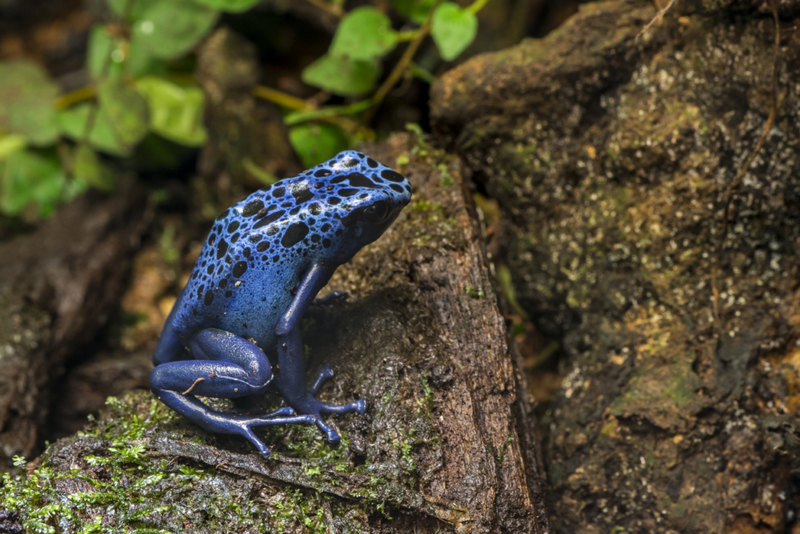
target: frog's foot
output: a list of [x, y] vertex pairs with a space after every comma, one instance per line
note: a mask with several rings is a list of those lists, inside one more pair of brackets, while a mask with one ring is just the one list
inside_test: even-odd
[[329, 414], [345, 414], [354, 412], [363, 415], [366, 411], [366, 401], [363, 399], [344, 405], [336, 405], [323, 403], [314, 398], [309, 391], [303, 401], [295, 403], [295, 407], [299, 413], [304, 413], [312, 416], [316, 425], [325, 435], [328, 442], [334, 444], [338, 444], [340, 440], [338, 433], [330, 426], [325, 423], [322, 416]]
[[151, 374], [151, 388], [154, 394], [170, 408], [211, 432], [240, 435], [249, 440], [263, 456], [269, 456], [269, 450], [254, 434], [254, 429], [265, 425], [303, 423], [316, 423], [316, 418], [311, 414], [296, 415], [293, 408], [285, 407], [269, 414], [247, 415], [215, 411], [197, 399], [195, 395], [232, 399], [262, 394], [267, 389], [273, 378], [269, 363], [262, 350], [250, 341], [221, 330], [208, 329], [195, 334], [189, 344], [192, 354], [203, 359], [183, 361], [170, 361], [157, 366]]
[[239, 435], [250, 441], [264, 458], [268, 458], [271, 450], [254, 434], [254, 429], [267, 425], [300, 423], [309, 424], [316, 423], [317, 417], [310, 415], [296, 415], [293, 409], [289, 407], [281, 408], [269, 414], [258, 416], [239, 416], [226, 412], [219, 412], [211, 409], [194, 396], [187, 396], [170, 390], [159, 390], [154, 392], [162, 402], [172, 409], [188, 418], [203, 428], [211, 432]]
[[325, 383], [335, 375], [334, 371], [329, 366], [322, 367], [318, 376], [313, 385], [309, 388], [308, 395], [301, 405], [317, 418], [315, 422], [320, 429], [324, 432], [328, 441], [334, 443], [339, 442], [339, 436], [332, 428], [324, 423], [321, 416], [327, 414], [343, 414], [355, 412], [363, 415], [366, 410], [366, 401], [362, 399], [345, 405], [334, 405], [322, 403], [314, 398]]

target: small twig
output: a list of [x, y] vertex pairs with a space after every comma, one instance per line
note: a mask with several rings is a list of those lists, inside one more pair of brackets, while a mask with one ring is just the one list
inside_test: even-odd
[[341, 115], [352, 115], [368, 109], [373, 105], [373, 100], [370, 98], [349, 105], [341, 106], [329, 106], [318, 109], [301, 110], [287, 115], [284, 119], [285, 125], [292, 125], [313, 120], [331, 118]]
[[672, 8], [676, 1], [677, 0], [670, 0], [667, 6], [659, 10], [655, 16], [651, 20], [636, 36], [635, 41], [639, 41], [637, 40], [656, 23], [661, 21], [666, 13]]
[[187, 390], [181, 393], [182, 395], [186, 395], [190, 393], [195, 387], [197, 384], [205, 380], [205, 378], [203, 377], [198, 377], [194, 382]]
[[89, 85], [57, 97], [54, 101], [54, 106], [59, 110], [63, 110], [83, 101], [90, 100], [96, 96], [96, 91], [93, 86]]
[[373, 110], [376, 109], [386, 95], [400, 78], [406, 69], [411, 63], [413, 57], [430, 30], [432, 17], [440, 1], [437, 1], [432, 8], [422, 26], [417, 30], [417, 34], [411, 42], [390, 74], [377, 90], [371, 99], [374, 105]]
[[283, 107], [297, 111], [304, 111], [314, 109], [304, 100], [271, 88], [263, 86], [256, 86], [253, 91], [254, 96], [270, 101]]
[[466, 8], [469, 11], [476, 14], [491, 0], [475, 0], [471, 5]]

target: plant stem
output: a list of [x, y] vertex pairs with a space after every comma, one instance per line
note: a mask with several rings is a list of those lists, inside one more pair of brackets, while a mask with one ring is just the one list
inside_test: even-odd
[[300, 111], [287, 115], [284, 119], [285, 125], [292, 125], [312, 120], [328, 118], [340, 115], [348, 115], [355, 114], [370, 108], [373, 104], [373, 99], [366, 99], [355, 103], [344, 106], [330, 106], [315, 110]]
[[411, 63], [413, 57], [420, 46], [423, 40], [428, 34], [430, 30], [432, 15], [440, 3], [438, 0], [431, 10], [422, 26], [417, 30], [417, 34], [410, 43], [398, 62], [388, 77], [381, 85], [371, 99], [374, 105], [373, 111], [381, 103], [383, 99], [402, 75]]
[[475, 2], [466, 8], [467, 10], [473, 12], [471, 13], [476, 13], [480, 11], [490, 0], [475, 0]]
[[54, 105], [59, 111], [70, 107], [78, 103], [94, 98], [96, 95], [96, 91], [93, 86], [89, 85], [60, 96], [54, 100]]
[[401, 31], [396, 33], [396, 37], [398, 42], [403, 42], [412, 41], [416, 36], [419, 29], [415, 30]]
[[271, 88], [263, 86], [258, 86], [253, 89], [253, 94], [258, 97], [267, 100], [283, 107], [298, 111], [308, 110], [310, 106], [308, 104], [305, 100], [293, 96]]

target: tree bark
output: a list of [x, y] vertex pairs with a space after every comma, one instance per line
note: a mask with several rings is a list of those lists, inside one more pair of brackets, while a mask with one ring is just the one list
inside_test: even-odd
[[[636, 39], [656, 12], [649, 2], [612, 1], [589, 4], [552, 35], [494, 54], [477, 57], [443, 76], [432, 90], [432, 114], [437, 130], [450, 138], [501, 206], [505, 231], [501, 237], [516, 296], [541, 333], [560, 342], [563, 381], [543, 421], [550, 511], [554, 530], [565, 533], [650, 532], [784, 532], [796, 504], [791, 477], [798, 475], [798, 376], [800, 228], [800, 85], [800, 44], [793, 20], [779, 20], [782, 36], [778, 57], [775, 52], [776, 27], [769, 2], [754, 2], [757, 11], [737, 11], [750, 2], [679, 2], [662, 22]], [[798, 2], [780, 2], [780, 15], [796, 18]]]
[[64, 372], [67, 356], [78, 347], [88, 342], [105, 323], [122, 292], [127, 271], [124, 267], [130, 259], [146, 226], [143, 222], [145, 199], [141, 191], [134, 191], [129, 183], [121, 193], [100, 202], [94, 197], [86, 197], [62, 209], [59, 214], [36, 231], [0, 245], [0, 472], [10, 470], [13, 455], [30, 456], [41, 450], [44, 428], [50, 409], [52, 394]]
[[[10, 482], [0, 506], [20, 513], [21, 522], [28, 527], [41, 518], [41, 506], [56, 502], [69, 504], [43, 521], [71, 533], [96, 520], [110, 528], [174, 528], [178, 524], [193, 532], [472, 532], [547, 533], [531, 412], [507, 347], [505, 322], [498, 309], [480, 227], [473, 213], [460, 160], [430, 146], [421, 138], [399, 134], [383, 144], [366, 146], [366, 153], [410, 176], [415, 198], [384, 236], [338, 270], [327, 289], [347, 292], [350, 299], [317, 308], [304, 321], [303, 341], [307, 348], [309, 378], [324, 364], [333, 367], [338, 374], [320, 395], [326, 402], [343, 403], [364, 397], [368, 404], [367, 414], [329, 418], [343, 436], [339, 448], [327, 446], [317, 429], [297, 426], [266, 431], [265, 441], [272, 449], [272, 458], [264, 461], [247, 441], [208, 433], [168, 411], [148, 391], [117, 401], [84, 435], [61, 440], [50, 448], [26, 481]], [[26, 504], [24, 489], [35, 486], [36, 504]], [[273, 410], [281, 399], [273, 393], [264, 404]], [[213, 406], [230, 406], [213, 399]], [[55, 473], [44, 482], [42, 473]]]

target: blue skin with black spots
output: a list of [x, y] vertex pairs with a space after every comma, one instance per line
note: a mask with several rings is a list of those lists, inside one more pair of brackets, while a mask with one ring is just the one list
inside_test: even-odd
[[[334, 371], [325, 366], [311, 388], [306, 388], [303, 350], [299, 321], [338, 266], [348, 261], [363, 247], [379, 238], [410, 200], [412, 188], [405, 177], [359, 152], [348, 151], [295, 177], [282, 180], [265, 190], [258, 191], [224, 212], [214, 224], [186, 287], [180, 294], [168, 318], [155, 351], [151, 387], [155, 395], [168, 406], [211, 432], [243, 435], [267, 458], [269, 450], [253, 432], [257, 427], [275, 424], [314, 423], [324, 432], [329, 442], [339, 442], [338, 434], [323, 422], [322, 415], [332, 413], [366, 412], [364, 399], [342, 406], [325, 404], [313, 397]], [[194, 396], [235, 398], [264, 393], [269, 385], [275, 385], [289, 406], [265, 415], [244, 415], [214, 411]], [[274, 375], [265, 352], [277, 352], [280, 375]]]

